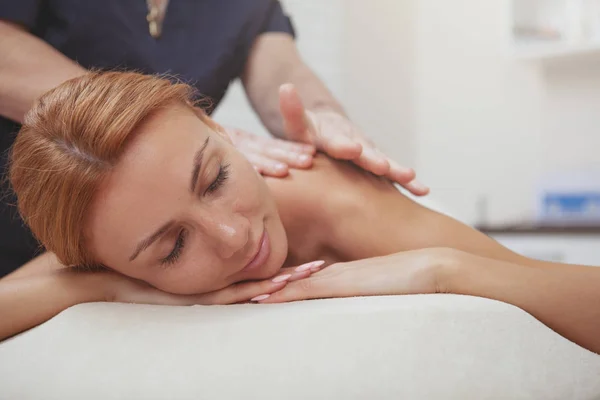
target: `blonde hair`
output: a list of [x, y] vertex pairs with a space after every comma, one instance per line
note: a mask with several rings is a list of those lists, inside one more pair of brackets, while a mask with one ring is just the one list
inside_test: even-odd
[[[87, 214], [100, 184], [104, 180], [121, 157], [132, 134], [145, 119], [158, 109], [177, 101], [194, 107], [193, 97], [194, 93], [190, 86], [154, 76], [121, 72], [92, 72], [83, 76], [67, 81], [39, 98], [27, 115], [11, 151], [9, 178], [17, 196], [20, 215], [46, 250], [54, 252], [63, 264], [71, 266], [95, 266], [96, 262], [86, 247], [84, 231]], [[212, 126], [208, 117], [202, 112], [197, 112], [200, 118]]]

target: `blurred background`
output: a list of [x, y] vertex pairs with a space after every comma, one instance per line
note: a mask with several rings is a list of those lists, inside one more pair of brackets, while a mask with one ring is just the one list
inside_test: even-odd
[[[283, 5], [295, 24], [298, 44], [303, 57], [341, 101], [351, 118], [392, 158], [415, 168], [421, 180], [432, 187], [431, 198], [447, 212], [465, 222], [478, 226], [520, 251], [541, 258], [600, 264], [600, 1], [596, 0], [326, 0], [282, 0]], [[266, 132], [249, 107], [240, 86], [236, 84], [216, 113], [217, 121], [257, 132]], [[567, 242], [566, 250], [556, 248]]]

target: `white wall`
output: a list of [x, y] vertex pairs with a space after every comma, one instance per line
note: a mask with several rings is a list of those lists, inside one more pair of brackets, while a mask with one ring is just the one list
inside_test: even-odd
[[[510, 0], [285, 0], [284, 5], [295, 21], [301, 53], [343, 103], [352, 119], [391, 156], [405, 164], [415, 166], [421, 179], [432, 187], [432, 197], [445, 205], [454, 214], [466, 221], [498, 223], [527, 219], [533, 214], [536, 182], [543, 172], [565, 167], [578, 169], [600, 166], [600, 107], [600, 56], [589, 56], [564, 62], [540, 63], [515, 59], [511, 45]], [[235, 87], [217, 114], [218, 120], [258, 132], [264, 131], [249, 109], [240, 88]], [[481, 208], [482, 198], [487, 205], [484, 213]]]
[[415, 0], [378, 0], [374, 1], [346, 0], [342, 11], [344, 18], [343, 76], [344, 96], [342, 100], [350, 116], [362, 129], [371, 138], [391, 157], [408, 166], [415, 166], [416, 156], [414, 149], [415, 109], [414, 95], [415, 87]]
[[538, 68], [515, 61], [509, 48], [508, 9], [506, 0], [455, 0], [451, 2], [440, 2], [436, 0], [418, 0], [417, 5], [417, 33], [416, 100], [417, 126], [415, 134], [418, 172], [433, 189], [433, 193], [463, 219], [474, 222], [480, 220], [478, 202], [483, 198], [487, 204], [487, 223], [519, 218], [528, 212], [533, 201], [532, 186], [540, 169], [540, 108], [541, 82]]
[[543, 99], [543, 116], [542, 123], [544, 135], [542, 160], [545, 170], [569, 169], [576, 170], [600, 169], [600, 54], [582, 57], [545, 64], [542, 72], [545, 85], [545, 93]]

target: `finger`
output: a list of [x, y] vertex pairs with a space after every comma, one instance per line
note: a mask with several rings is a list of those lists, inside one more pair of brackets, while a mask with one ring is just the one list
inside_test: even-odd
[[[252, 301], [260, 303], [281, 303], [294, 301], [314, 299], [326, 297], [328, 295], [321, 289], [325, 286], [317, 279], [314, 279], [315, 275], [308, 278], [289, 283], [286, 287], [274, 292], [263, 294], [252, 299]], [[332, 297], [336, 296], [330, 293]]]
[[265, 140], [268, 142], [276, 142], [278, 147], [288, 151], [300, 154], [316, 154], [316, 147], [312, 144], [296, 142], [290, 141], [292, 140], [272, 139], [266, 138]]
[[274, 161], [278, 161], [287, 165], [292, 168], [311, 168], [313, 161], [313, 154], [293, 152], [286, 149], [275, 147], [269, 148], [264, 148], [261, 155], [268, 158], [272, 159]]
[[416, 180], [412, 181], [402, 185], [404, 188], [408, 190], [413, 194], [417, 196], [424, 196], [428, 194], [429, 192], [429, 188], [420, 182]]
[[288, 165], [279, 161], [274, 160], [260, 155], [255, 154], [251, 154], [246, 156], [257, 171], [263, 175], [275, 177], [283, 177], [287, 176], [289, 172]]
[[[321, 260], [309, 262], [294, 268], [282, 268], [280, 272], [285, 273], [287, 278], [287, 282], [306, 281], [312, 274], [317, 272], [321, 270], [325, 265], [325, 261]], [[267, 293], [263, 293], [254, 297], [249, 301], [254, 302], [262, 302], [266, 300], [270, 297], [272, 292]]]
[[244, 141], [241, 141], [237, 144], [238, 148], [247, 149], [251, 149], [260, 151], [271, 148], [278, 148], [287, 151], [299, 154], [314, 154], [316, 151], [315, 145], [307, 143], [294, 142], [289, 140], [253, 135], [254, 136], [247, 136]]
[[414, 180], [416, 175], [414, 169], [402, 166], [392, 160], [388, 159], [390, 166], [389, 173], [388, 171], [387, 177], [391, 180], [401, 185], [404, 185]]
[[369, 147], [365, 147], [362, 153], [358, 159], [354, 160], [355, 163], [364, 169], [376, 175], [381, 176], [387, 175], [390, 169], [390, 164], [386, 157], [382, 154], [373, 148]]
[[230, 304], [248, 301], [253, 298], [275, 292], [282, 289], [287, 283], [292, 274], [280, 274], [270, 280], [243, 282], [234, 284], [220, 290], [200, 295], [198, 299], [201, 303], [206, 305], [223, 304]]
[[299, 142], [310, 142], [310, 131], [312, 128], [312, 124], [309, 120], [306, 115], [304, 106], [296, 89], [293, 84], [285, 84], [280, 86], [279, 93], [280, 105], [280, 109], [283, 119], [285, 133], [289, 139]]
[[363, 151], [363, 146], [359, 141], [348, 136], [347, 134], [339, 132], [330, 132], [327, 128], [325, 129], [321, 129], [318, 134], [316, 140], [318, 147], [322, 149], [328, 155], [336, 159], [349, 160], [358, 159]]
[[250, 300], [258, 301], [264, 298], [267, 298], [269, 294], [280, 290], [289, 282], [295, 280], [299, 280], [307, 277], [324, 265], [324, 261], [318, 260], [295, 267], [282, 268], [276, 276], [268, 280], [244, 282], [231, 285], [223, 289], [199, 296], [203, 304], [229, 304], [243, 302]]
[[309, 262], [293, 268], [291, 272], [292, 276], [288, 281], [290, 282], [298, 280], [303, 279], [320, 270], [324, 267], [326, 261], [320, 260]]

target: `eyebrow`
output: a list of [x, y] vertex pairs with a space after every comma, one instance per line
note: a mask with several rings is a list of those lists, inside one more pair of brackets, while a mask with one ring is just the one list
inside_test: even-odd
[[[129, 259], [130, 262], [134, 260], [141, 252], [145, 250], [153, 243], [171, 229], [175, 222], [173, 219], [164, 224], [151, 235], [138, 244]], [[203, 159], [204, 153], [209, 142], [209, 138], [207, 138], [195, 154], [193, 160], [193, 166], [190, 184], [190, 191], [194, 193]]]
[[204, 154], [205, 151], [209, 142], [209, 138], [207, 138], [203, 144], [194, 155], [192, 172], [190, 184], [190, 190], [192, 193], [196, 191], [195, 190]]
[[162, 226], [155, 232], [150, 236], [140, 242], [136, 247], [133, 253], [129, 259], [130, 262], [134, 260], [138, 256], [140, 252], [144, 251], [146, 249], [159, 238], [165, 234], [174, 224], [174, 220], [170, 220]]

